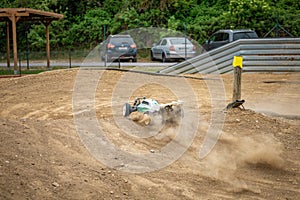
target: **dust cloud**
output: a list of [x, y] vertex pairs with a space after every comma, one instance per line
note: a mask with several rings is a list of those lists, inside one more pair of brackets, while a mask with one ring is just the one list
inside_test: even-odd
[[[282, 152], [282, 145], [278, 142], [273, 139], [275, 138], [263, 136], [261, 142], [257, 144], [256, 145], [256, 146], [248, 151], [244, 156], [244, 162], [250, 164], [259, 165], [265, 165], [271, 168], [279, 169], [283, 169], [284, 165], [284, 162], [280, 155]], [[254, 140], [251, 142], [255, 142]]]
[[[180, 125], [181, 121], [181, 117], [179, 116], [175, 116], [169, 117], [166, 121], [165, 119], [164, 121], [162, 116], [158, 114], [151, 114], [151, 115], [138, 112], [132, 112], [130, 115], [130, 119], [136, 123], [141, 126], [148, 126], [149, 130], [153, 129], [155, 130], [159, 130], [158, 135], [162, 135], [166, 136], [170, 138], [174, 138], [176, 134], [177, 130]], [[160, 139], [162, 137], [158, 136], [156, 138], [156, 139]]]
[[139, 125], [146, 126], [150, 124], [151, 120], [150, 116], [146, 114], [138, 112], [132, 112], [130, 115], [130, 119], [135, 122], [139, 124]]
[[284, 162], [281, 156], [283, 149], [282, 144], [276, 140], [272, 135], [243, 135], [240, 133], [231, 133], [223, 132], [217, 144], [211, 153], [206, 158], [201, 161], [201, 170], [204, 176], [207, 176], [211, 178], [229, 183], [233, 187], [230, 187], [233, 192], [250, 191], [256, 193], [260, 193], [260, 189], [255, 186], [247, 184], [238, 173], [239, 170], [243, 168], [264, 166], [271, 170], [276, 169], [276, 170], [284, 168]]

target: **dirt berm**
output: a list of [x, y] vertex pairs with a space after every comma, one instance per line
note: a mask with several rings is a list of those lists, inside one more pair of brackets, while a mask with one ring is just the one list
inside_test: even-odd
[[[270, 74], [242, 74], [242, 94], [245, 110], [238, 109], [222, 110], [224, 104], [218, 104], [224, 93], [225, 104], [230, 103], [232, 94], [232, 74], [215, 77], [196, 75], [190, 75], [185, 78], [179, 77], [160, 76], [113, 70], [86, 70], [80, 78], [78, 69], [47, 71], [37, 75], [29, 75], [18, 78], [0, 78], [0, 199], [278, 199], [300, 199], [300, 155], [300, 114], [299, 109], [300, 73]], [[81, 113], [82, 120], [96, 120], [104, 136], [122, 152], [130, 154], [138, 153], [148, 155], [153, 158], [163, 152], [164, 148], [174, 141], [176, 148], [166, 153], [166, 160], [175, 155], [167, 165], [164, 161], [152, 163], [155, 168], [138, 168], [140, 163], [130, 166], [130, 158], [122, 165], [113, 167], [108, 165], [97, 156], [108, 150], [103, 148], [100, 153], [101, 142], [97, 147], [90, 146], [96, 141], [85, 141], [81, 134], [92, 135], [92, 131], [82, 130], [77, 125], [83, 121], [74, 118], [81, 111], [74, 107], [76, 103], [82, 107], [87, 106]], [[184, 99], [184, 117], [180, 123], [159, 124], [158, 130], [155, 125], [143, 127], [121, 116], [124, 100], [132, 102], [138, 95], [156, 99], [160, 104]], [[199, 153], [212, 126], [218, 127], [220, 135], [214, 147], [204, 158], [200, 158]], [[177, 159], [176, 154], [184, 141], [175, 139], [182, 122], [190, 123], [183, 131], [189, 140], [186, 150]], [[224, 120], [214, 121], [217, 112], [224, 114]], [[143, 130], [150, 130], [151, 135], [136, 131], [139, 127]], [[114, 156], [117, 161], [122, 158], [108, 152], [107, 157]], [[90, 96], [86, 91], [90, 89], [95, 93]], [[92, 83], [98, 83], [92, 89]], [[194, 137], [188, 137], [191, 132]]]

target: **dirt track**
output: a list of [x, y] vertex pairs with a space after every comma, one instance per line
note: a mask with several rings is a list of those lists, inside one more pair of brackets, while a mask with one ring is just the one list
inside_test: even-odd
[[[299, 199], [300, 195], [300, 123], [299, 119], [300, 81], [300, 74], [244, 74], [242, 81], [242, 96], [245, 101], [246, 110], [235, 109], [227, 111], [225, 124], [218, 142], [212, 152], [203, 159], [199, 159], [198, 153], [211, 122], [211, 100], [206, 81], [199, 74], [185, 79], [192, 88], [197, 99], [196, 103], [199, 114], [199, 120], [192, 123], [199, 123], [191, 145], [179, 159], [165, 168], [146, 173], [128, 173], [116, 168], [110, 168], [93, 158], [77, 134], [73, 118], [72, 101], [76, 77], [78, 69], [46, 72], [41, 74], [9, 79], [0, 79], [0, 94], [1, 98], [0, 109], [0, 199]], [[163, 77], [110, 70], [110, 71], [92, 71], [93, 74], [102, 73], [95, 92], [95, 107], [97, 119], [107, 137], [124, 151], [133, 152], [140, 151], [144, 152], [157, 151], [173, 140], [176, 127], [166, 126], [155, 136], [142, 139], [125, 134], [116, 124], [112, 107], [116, 98], [120, 98], [123, 94], [113, 94], [118, 81], [127, 73], [130, 79], [123, 79], [124, 87], [133, 86], [136, 81], [149, 80], [149, 84], [139, 85], [131, 94], [131, 101], [137, 96], [145, 96], [154, 98], [163, 103], [178, 99], [173, 91], [161, 84], [154, 84], [158, 79], [168, 82], [179, 82], [183, 78]], [[226, 92], [226, 99], [229, 104], [231, 96], [232, 75], [223, 75]], [[182, 90], [182, 85], [178, 84], [175, 88]], [[117, 107], [124, 103], [115, 101]], [[185, 101], [188, 107], [191, 111], [190, 103]], [[189, 99], [189, 93], [184, 98]], [[273, 116], [266, 115], [259, 112], [270, 114]]]

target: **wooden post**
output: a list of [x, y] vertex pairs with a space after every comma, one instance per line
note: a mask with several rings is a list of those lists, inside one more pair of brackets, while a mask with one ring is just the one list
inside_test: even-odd
[[51, 22], [49, 21], [47, 21], [44, 23], [46, 27], [46, 46], [47, 62], [47, 68], [49, 71], [50, 67], [50, 43], [49, 39], [50, 41], [49, 30], [49, 26]]
[[242, 70], [242, 66], [243, 58], [240, 56], [234, 56], [234, 59], [232, 64], [234, 68], [233, 87], [233, 92], [232, 101], [240, 100], [241, 98], [241, 82]]
[[16, 24], [18, 20], [18, 19], [15, 15], [15, 13], [13, 13], [10, 19], [11, 19], [12, 23], [13, 40], [13, 46], [14, 62], [14, 73], [15, 75], [18, 74], [18, 63], [17, 46], [17, 37], [16, 28]]
[[49, 19], [51, 20], [46, 20], [41, 22], [45, 25], [46, 29], [46, 49], [47, 63], [47, 67], [48, 71], [50, 68], [50, 34], [49, 27], [53, 19]]
[[6, 41], [7, 57], [7, 69], [10, 69], [10, 23], [8, 22], [6, 22]]

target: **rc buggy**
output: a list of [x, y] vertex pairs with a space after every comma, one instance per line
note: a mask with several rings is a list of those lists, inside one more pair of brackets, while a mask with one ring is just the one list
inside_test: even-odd
[[137, 112], [148, 115], [151, 117], [159, 115], [160, 117], [161, 115], [162, 122], [175, 121], [176, 121], [185, 115], [183, 113], [182, 102], [180, 101], [174, 101], [170, 103], [164, 104], [159, 104], [156, 100], [148, 98], [142, 97], [144, 98], [136, 98], [132, 106], [128, 103], [125, 103], [123, 107], [123, 116], [125, 117], [129, 116], [132, 112]]

